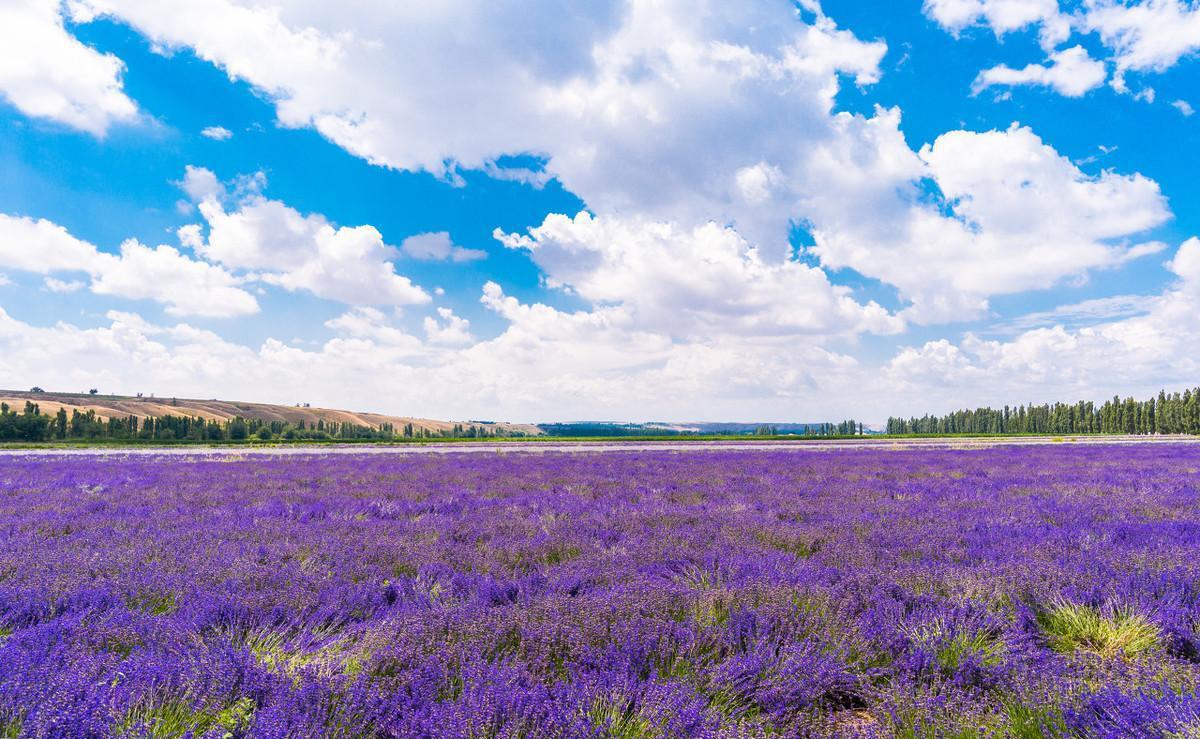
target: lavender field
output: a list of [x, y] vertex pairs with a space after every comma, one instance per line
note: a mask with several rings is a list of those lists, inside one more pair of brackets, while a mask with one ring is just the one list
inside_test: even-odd
[[1059, 446], [959, 450], [740, 451], [247, 457], [0, 457], [0, 737], [169, 736], [240, 737], [538, 737], [833, 736], [1200, 737], [1200, 447], [1183, 445]]

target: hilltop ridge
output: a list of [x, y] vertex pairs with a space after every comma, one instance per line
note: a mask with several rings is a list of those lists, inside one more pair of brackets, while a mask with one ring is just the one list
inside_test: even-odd
[[433, 435], [452, 431], [456, 424], [487, 426], [503, 434], [541, 435], [542, 431], [536, 425], [495, 422], [465, 421], [461, 422], [297, 405], [293, 406], [243, 401], [74, 393], [0, 390], [0, 401], [19, 411], [27, 401], [37, 403], [42, 413], [52, 415], [64, 407], [69, 415], [74, 409], [84, 413], [92, 410], [100, 420], [135, 416], [139, 419], [184, 416], [209, 421], [224, 422], [240, 417], [244, 419], [314, 426], [319, 422], [330, 424], [350, 424], [377, 429], [386, 424], [399, 428], [411, 424], [415, 431], [426, 431]]

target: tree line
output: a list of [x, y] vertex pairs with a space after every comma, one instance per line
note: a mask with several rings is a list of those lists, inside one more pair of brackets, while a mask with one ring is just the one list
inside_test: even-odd
[[1060, 403], [997, 408], [985, 407], [969, 410], [960, 410], [942, 416], [930, 415], [906, 418], [893, 417], [888, 419], [886, 430], [888, 434], [1122, 434], [1141, 435], [1164, 434], [1200, 434], [1200, 388], [1169, 394], [1164, 391], [1146, 400], [1115, 397], [1098, 405], [1090, 401], [1083, 401], [1073, 404]]
[[54, 415], [42, 413], [37, 403], [28, 400], [20, 413], [11, 409], [7, 403], [0, 403], [0, 441], [119, 440], [221, 442], [289, 440], [340, 441], [369, 440], [391, 441], [409, 439], [448, 438], [477, 438], [516, 434], [489, 425], [455, 424], [448, 429], [438, 430], [416, 427], [409, 423], [400, 427], [387, 423], [374, 427], [350, 423], [319, 420], [314, 423], [277, 421], [238, 417], [225, 420], [214, 420], [182, 415], [101, 417], [93, 410], [72, 409], [70, 414], [61, 406]]
[[805, 435], [828, 436], [852, 436], [865, 434], [865, 427], [863, 423], [853, 420], [847, 420], [836, 424], [830, 423], [812, 424], [805, 430]]

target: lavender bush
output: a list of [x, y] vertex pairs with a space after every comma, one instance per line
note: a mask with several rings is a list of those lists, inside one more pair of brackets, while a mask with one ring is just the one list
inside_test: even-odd
[[738, 451], [412, 456], [0, 458], [0, 736], [379, 737], [991, 736], [1184, 737], [1200, 735], [1200, 448], [1184, 446], [1064, 447], [963, 451]]

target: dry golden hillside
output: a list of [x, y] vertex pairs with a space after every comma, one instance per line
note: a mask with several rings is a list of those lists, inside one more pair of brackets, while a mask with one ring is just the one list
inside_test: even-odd
[[[92, 410], [101, 418], [137, 416], [141, 418], [168, 416], [187, 416], [209, 420], [223, 421], [238, 417], [268, 421], [281, 421], [296, 424], [303, 420], [309, 427], [322, 420], [326, 423], [349, 423], [376, 428], [388, 422], [398, 429], [410, 423], [417, 430], [425, 429], [432, 432], [452, 429], [456, 422], [332, 409], [278, 405], [250, 402], [153, 397], [138, 397], [47, 392], [40, 393], [0, 390], [0, 400], [16, 410], [23, 408], [26, 401], [37, 402], [42, 413], [52, 415], [64, 407], [69, 415], [74, 408], [84, 412]], [[528, 435], [537, 435], [542, 432], [534, 425], [497, 423], [495, 427], [506, 432], [523, 432]]]

